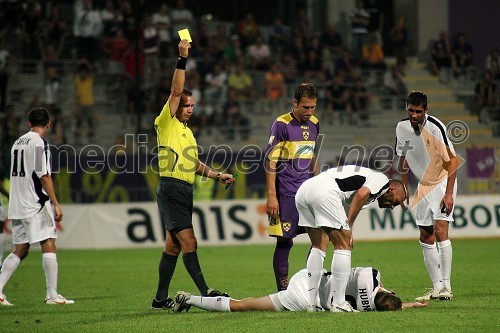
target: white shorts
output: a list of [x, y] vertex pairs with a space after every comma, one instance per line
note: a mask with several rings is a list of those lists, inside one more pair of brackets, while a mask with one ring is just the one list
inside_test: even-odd
[[308, 296], [307, 291], [308, 287], [307, 283], [307, 273], [305, 269], [293, 275], [286, 290], [281, 291], [277, 293], [271, 294], [269, 296], [277, 311], [306, 311], [308, 306]]
[[12, 219], [12, 236], [14, 244], [36, 243], [51, 238], [57, 238], [56, 224], [52, 212], [52, 206], [50, 203], [46, 203], [46, 205], [35, 215], [31, 217], [23, 219]]
[[339, 191], [336, 183], [326, 177], [314, 177], [303, 183], [297, 192], [295, 199], [297, 209], [299, 213], [299, 226], [315, 228], [326, 227], [337, 229], [342, 229], [350, 230], [347, 220], [347, 216], [341, 199], [337, 191]]
[[[417, 191], [410, 205], [414, 214], [417, 226], [432, 226], [435, 220], [444, 220], [450, 222], [454, 222], [453, 216], [454, 206], [452, 209], [451, 213], [447, 216], [442, 210], [441, 202], [444, 196], [446, 189], [447, 179], [444, 179], [442, 182], [436, 185], [423, 185], [419, 184]], [[455, 182], [453, 197], [454, 202], [456, 202], [456, 195], [457, 187]], [[417, 200], [415, 205], [414, 200]]]

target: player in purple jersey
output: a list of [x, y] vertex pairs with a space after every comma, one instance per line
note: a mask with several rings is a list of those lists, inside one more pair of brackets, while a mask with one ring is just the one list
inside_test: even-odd
[[319, 121], [314, 115], [317, 103], [317, 91], [311, 83], [302, 83], [295, 90], [292, 111], [278, 117], [271, 126], [269, 142], [266, 151], [266, 171], [267, 201], [266, 206], [269, 219], [269, 235], [277, 239], [273, 260], [273, 264], [278, 291], [287, 289], [288, 284], [289, 254], [293, 244], [293, 239], [297, 234], [304, 233], [304, 229], [298, 227], [298, 214], [295, 204], [295, 195], [300, 185], [312, 176], [318, 174], [315, 154], [316, 142], [319, 132]]

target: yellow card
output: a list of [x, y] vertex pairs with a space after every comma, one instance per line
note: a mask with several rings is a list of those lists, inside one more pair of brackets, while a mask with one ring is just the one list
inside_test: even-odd
[[188, 29], [181, 29], [183, 30], [179, 30], [178, 33], [180, 37], [181, 40], [188, 40], [188, 42], [192, 42], [192, 40]]

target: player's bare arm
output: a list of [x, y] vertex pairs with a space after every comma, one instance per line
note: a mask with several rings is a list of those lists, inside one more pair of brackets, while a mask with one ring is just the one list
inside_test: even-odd
[[348, 219], [349, 227], [352, 229], [355, 220], [363, 206], [369, 198], [371, 194], [370, 190], [367, 187], [363, 186], [358, 190], [354, 196], [348, 211]]
[[445, 210], [446, 216], [450, 214], [453, 207], [454, 203], [453, 199], [454, 185], [456, 181], [458, 165], [458, 161], [456, 155], [454, 155], [449, 148], [447, 148], [449, 157], [450, 155], [450, 161], [446, 164], [448, 164], [448, 176], [446, 190], [445, 195], [442, 200], [441, 204], [445, 206]]
[[413, 308], [428, 307], [428, 302], [406, 302], [402, 304], [402, 308], [404, 309]]
[[53, 184], [52, 177], [48, 174], [44, 175], [40, 178], [40, 179], [42, 186], [46, 192], [53, 206], [54, 210], [54, 217], [56, 222], [60, 222], [62, 220], [63, 214], [56, 196]]
[[267, 200], [266, 204], [267, 214], [273, 217], [279, 215], [279, 206], [277, 198], [276, 189], [276, 162], [274, 161], [268, 160], [266, 164], [266, 176], [267, 196]]
[[[400, 155], [399, 160], [399, 171], [401, 175], [401, 180], [403, 183], [406, 189], [408, 189], [409, 183], [409, 167], [405, 157]], [[409, 194], [406, 198], [406, 205], [409, 206]]]
[[[173, 75], [172, 86], [170, 95], [169, 100], [170, 111], [172, 118], [176, 114], [178, 107], [180, 103], [182, 93], [184, 88], [185, 80], [185, 69], [176, 68]], [[189, 50], [191, 46], [187, 40], [181, 40], [178, 45], [180, 57], [184, 58], [184, 62], [188, 56]]]

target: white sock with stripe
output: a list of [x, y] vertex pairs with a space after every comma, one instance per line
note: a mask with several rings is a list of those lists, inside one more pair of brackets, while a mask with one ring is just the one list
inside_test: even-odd
[[310, 252], [309, 256], [307, 260], [308, 296], [308, 305], [313, 306], [319, 306], [320, 304], [319, 295], [318, 291], [323, 270], [323, 265], [326, 254], [325, 252], [317, 248], [312, 248]]

